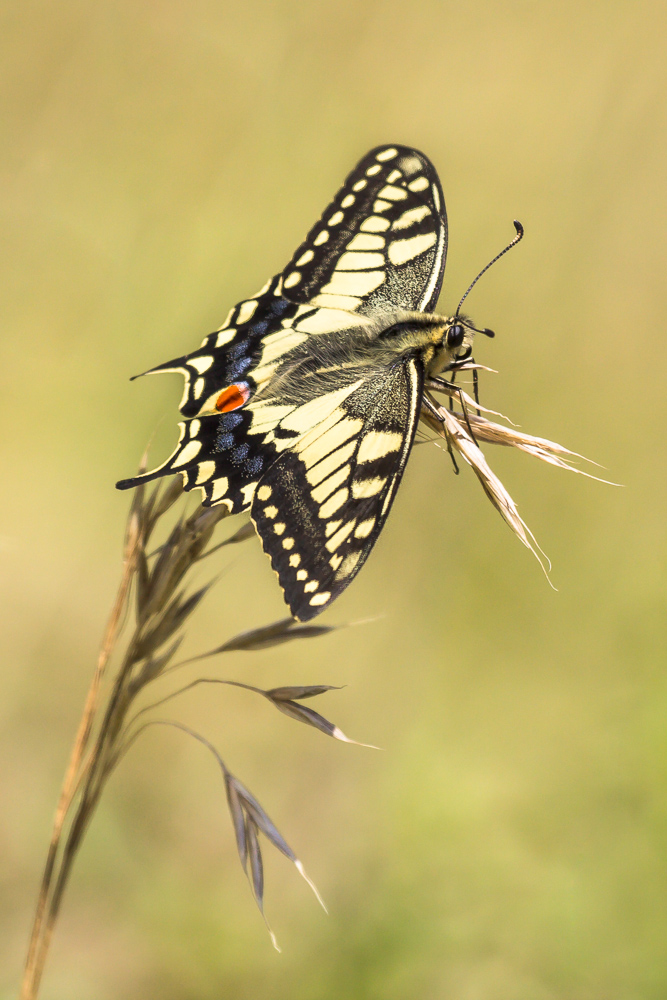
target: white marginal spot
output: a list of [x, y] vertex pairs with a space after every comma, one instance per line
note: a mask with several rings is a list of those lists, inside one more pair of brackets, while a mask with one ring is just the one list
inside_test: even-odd
[[349, 272], [334, 271], [330, 281], [322, 289], [322, 293], [326, 294], [363, 297], [369, 294], [380, 286], [385, 280], [384, 271]]
[[429, 183], [426, 177], [422, 175], [423, 176], [418, 177], [409, 183], [408, 186], [409, 190], [413, 192], [417, 192], [425, 190], [428, 186]]
[[308, 481], [313, 487], [321, 482], [341, 465], [348, 461], [355, 449], [356, 445], [356, 439], [352, 438], [349, 442], [330, 454], [313, 466], [308, 468], [306, 475]]
[[391, 201], [398, 201], [405, 200], [408, 196], [406, 191], [402, 188], [390, 185], [388, 185], [380, 190], [378, 197], [388, 199]]
[[354, 204], [355, 200], [355, 196], [352, 194], [347, 194], [342, 200], [340, 204], [342, 208], [349, 208]]
[[255, 491], [257, 486], [257, 481], [254, 482], [241, 487], [241, 491], [243, 498], [243, 502], [245, 506], [249, 506], [254, 498]]
[[177, 459], [172, 462], [172, 468], [176, 468], [184, 465], [196, 457], [202, 446], [201, 442], [196, 440], [192, 440], [187, 443], [178, 456]]
[[325, 544], [326, 549], [333, 553], [347, 538], [353, 530], [356, 522], [353, 518], [342, 526]]
[[258, 304], [256, 300], [251, 299], [242, 303], [239, 309], [239, 313], [236, 321], [240, 324], [244, 324], [250, 320], [254, 314]]
[[346, 487], [335, 492], [320, 508], [318, 513], [321, 519], [328, 519], [334, 513], [348, 500], [349, 491]]
[[282, 535], [286, 529], [286, 524], [281, 522], [277, 522], [273, 524], [273, 529], [276, 535]]
[[389, 228], [390, 224], [389, 220], [378, 216], [370, 216], [361, 223], [360, 230], [363, 232], [384, 232]]
[[361, 179], [352, 186], [352, 190], [356, 192], [362, 190], [366, 187], [368, 182], [365, 179]]
[[319, 606], [325, 604], [329, 600], [331, 596], [330, 592], [320, 592], [312, 597], [309, 603], [313, 606]]
[[[263, 512], [266, 517], [270, 519], [274, 519], [278, 513], [278, 508], [272, 505], [269, 505], [264, 508]], [[257, 492], [259, 497], [259, 492], [265, 487], [260, 487], [260, 491]]]
[[298, 567], [301, 561], [301, 557], [297, 552], [289, 557], [289, 565], [294, 568]]
[[366, 176], [373, 176], [380, 172], [382, 168], [379, 164], [375, 164], [368, 168], [366, 172]]
[[441, 205], [440, 194], [437, 185], [433, 183], [432, 188], [432, 194], [434, 203], [437, 210], [439, 211]]
[[282, 547], [287, 550], [291, 550], [294, 546], [295, 543], [293, 538], [289, 537], [285, 537], [282, 542]]
[[283, 283], [283, 288], [289, 288], [293, 287], [300, 282], [301, 278], [301, 273], [298, 271], [292, 271], [285, 279]]
[[436, 240], [436, 235], [433, 231], [432, 233], [416, 236], [409, 239], [392, 241], [388, 249], [388, 255], [391, 262], [395, 265], [401, 265], [423, 253], [435, 244]]
[[422, 205], [404, 212], [392, 225], [392, 230], [406, 229], [416, 224], [431, 214], [430, 208], [426, 205]]
[[328, 523], [325, 529], [325, 533], [326, 537], [330, 536], [339, 528], [342, 523], [342, 520], [336, 520]]
[[402, 177], [402, 173], [399, 169], [395, 169], [390, 172], [386, 179], [387, 183], [393, 184]]
[[329, 234], [327, 230], [322, 230], [313, 241], [313, 245], [317, 246], [321, 246], [322, 244], [326, 243], [329, 237]]
[[216, 463], [213, 461], [206, 461], [199, 464], [196, 481], [197, 485], [211, 479], [215, 472], [216, 468]]
[[221, 330], [218, 334], [216, 340], [216, 347], [220, 347], [230, 342], [235, 336], [237, 331], [234, 327]]
[[342, 221], [344, 217], [344, 212], [338, 211], [332, 215], [328, 221], [328, 225], [338, 225]]
[[191, 439], [195, 438], [198, 434], [201, 427], [201, 422], [197, 419], [192, 419], [189, 424], [189, 435]]
[[213, 501], [218, 500], [227, 493], [229, 486], [229, 480], [225, 477], [221, 477], [213, 482], [210, 498]]
[[361, 556], [361, 551], [355, 551], [346, 556], [340, 569], [336, 574], [336, 580], [344, 579], [351, 575], [357, 564]]
[[193, 357], [187, 360], [187, 364], [195, 369], [200, 374], [202, 374], [210, 368], [214, 362], [214, 358], [211, 356], [204, 356], [202, 357]]
[[384, 258], [381, 253], [373, 252], [365, 252], [347, 251], [341, 255], [336, 265], [336, 270], [347, 271], [366, 270], [372, 268], [382, 267], [384, 263]]
[[272, 279], [269, 279], [255, 295], [255, 298], [258, 298], [262, 296], [267, 293], [270, 287]]
[[224, 328], [228, 327], [236, 307], [232, 307], [228, 313], [224, 321], [219, 328], [219, 330], [223, 330]]
[[300, 581], [306, 580], [308, 575], [306, 570], [305, 569], [301, 569], [297, 571], [296, 575], [296, 579]]
[[348, 479], [352, 468], [348, 465], [344, 465], [318, 486], [311, 491], [311, 495], [314, 501], [318, 504], [322, 504], [330, 494]]
[[385, 238], [381, 236], [358, 233], [347, 245], [347, 251], [374, 251], [383, 250], [385, 246]]
[[352, 494], [355, 499], [360, 499], [374, 496], [380, 492], [385, 485], [386, 479], [377, 477], [369, 480], [355, 480], [352, 484]]
[[318, 589], [318, 581], [312, 580], [304, 586], [304, 592], [312, 592]]
[[387, 161], [396, 157], [398, 153], [397, 149], [390, 147], [375, 155], [377, 160], [383, 162]]
[[334, 555], [330, 558], [329, 562], [334, 571], [338, 569], [343, 560], [343, 557], [339, 555]]
[[362, 439], [357, 457], [357, 461], [361, 463], [374, 461], [399, 450], [403, 440], [402, 434], [397, 432], [369, 431]]
[[382, 199], [378, 199], [373, 203], [373, 208], [374, 212], [379, 213], [391, 208], [393, 203]]
[[314, 256], [314, 252], [309, 249], [304, 252], [299, 258], [296, 262], [296, 266], [302, 266], [308, 263], [313, 260]]
[[205, 386], [205, 379], [201, 378], [196, 380], [193, 389], [193, 397], [198, 400], [201, 396]]
[[372, 518], [359, 523], [355, 529], [354, 534], [356, 538], [365, 538], [369, 536], [373, 529], [376, 519]]
[[[257, 496], [260, 501], [265, 501], [269, 499], [272, 494], [272, 490], [270, 486], [264, 484], [259, 487], [257, 492]], [[275, 516], [273, 515], [267, 515], [268, 516]]]

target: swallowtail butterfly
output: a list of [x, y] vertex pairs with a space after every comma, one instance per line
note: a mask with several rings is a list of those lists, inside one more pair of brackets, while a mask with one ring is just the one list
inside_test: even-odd
[[253, 296], [235, 305], [220, 328], [206, 337], [199, 349], [148, 372], [178, 372], [185, 377], [179, 445], [167, 461], [153, 471], [117, 483], [120, 490], [176, 473], [182, 474], [186, 490], [201, 488], [204, 505], [225, 504], [233, 514], [248, 509], [295, 618], [305, 622], [321, 612], [349, 585], [368, 557], [387, 518], [411, 449], [423, 401], [424, 378], [452, 371], [471, 355], [475, 326], [459, 313], [449, 319], [432, 313], [440, 293], [447, 252], [447, 223], [443, 193], [433, 164], [417, 150], [394, 144], [373, 149], [360, 161], [286, 267]]

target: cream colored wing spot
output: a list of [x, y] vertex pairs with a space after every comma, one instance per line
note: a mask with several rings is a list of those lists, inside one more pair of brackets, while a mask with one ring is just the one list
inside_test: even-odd
[[385, 279], [384, 271], [368, 271], [361, 273], [334, 271], [330, 281], [322, 288], [322, 292], [326, 294], [364, 297], [368, 295], [382, 284]]
[[316, 591], [319, 585], [316, 580], [309, 581], [304, 587], [304, 591], [308, 593], [313, 593], [311, 592]]
[[288, 329], [290, 330], [281, 330], [267, 338], [263, 341], [264, 345], [257, 372], [253, 372], [253, 378], [258, 381], [257, 373], [260, 369], [259, 366], [265, 366], [270, 364], [307, 339], [304, 333], [297, 330]]
[[189, 436], [194, 439], [198, 434], [201, 428], [201, 423], [199, 419], [194, 419], [190, 421], [189, 428]]
[[435, 233], [430, 233], [403, 240], [396, 240], [391, 243], [388, 250], [388, 255], [391, 262], [395, 265], [401, 265], [423, 253], [435, 244], [437, 238]]
[[389, 199], [391, 201], [399, 201], [407, 199], [407, 192], [402, 188], [391, 185], [386, 185], [378, 194], [379, 198]]
[[386, 179], [388, 184], [393, 184], [397, 181], [402, 177], [402, 173], [399, 169], [395, 169], [390, 172]]
[[349, 208], [354, 204], [355, 200], [355, 196], [352, 194], [347, 194], [342, 200], [340, 204], [342, 208]]
[[[321, 431], [327, 429], [322, 425], [325, 420], [330, 421], [326, 427], [336, 424], [345, 413], [339, 409], [339, 405], [361, 385], [364, 380], [360, 379], [339, 389], [324, 394], [298, 407], [281, 421], [281, 426], [284, 430], [293, 431], [304, 434], [309, 431], [313, 431], [313, 437], [317, 437]], [[297, 450], [301, 451], [311, 439], [306, 435]], [[359, 423], [363, 426], [360, 421], [349, 421], [355, 425]]]
[[361, 556], [361, 551], [353, 552], [346, 556], [341, 567], [336, 574], [336, 580], [338, 581], [346, 578], [351, 575], [357, 564]]
[[172, 462], [172, 468], [176, 468], [185, 465], [197, 456], [202, 446], [201, 442], [196, 440], [190, 440], [184, 447], [178, 456], [177, 459]]
[[313, 606], [319, 606], [325, 604], [329, 600], [331, 596], [330, 592], [321, 592], [316, 594], [311, 598], [309, 603]]
[[229, 328], [223, 329], [218, 333], [216, 340], [216, 347], [221, 347], [233, 340], [236, 334], [236, 328], [230, 327]]
[[296, 574], [296, 579], [300, 581], [306, 580], [308, 575], [306, 570], [304, 569], [299, 569]]
[[209, 356], [195, 357], [188, 359], [187, 364], [195, 369], [200, 374], [202, 374], [212, 366], [214, 362], [213, 356]]
[[342, 521], [341, 520], [337, 520], [328, 523], [325, 528], [325, 534], [328, 539], [341, 525]]
[[307, 469], [306, 476], [307, 480], [311, 486], [316, 486], [326, 478], [332, 474], [337, 468], [347, 462], [354, 452], [356, 445], [356, 439], [352, 438], [348, 443], [337, 449], [315, 464]]
[[301, 279], [301, 273], [298, 271], [293, 271], [285, 278], [284, 283], [284, 288], [289, 288], [293, 287], [299, 283]]
[[229, 486], [229, 482], [227, 477], [220, 477], [219, 479], [215, 480], [212, 487], [210, 500], [214, 501], [218, 500], [227, 493]]
[[352, 484], [352, 494], [355, 499], [367, 498], [376, 495], [381, 492], [386, 483], [386, 479], [377, 477], [369, 480], [355, 480]]
[[402, 434], [394, 432], [371, 431], [364, 436], [361, 441], [357, 458], [358, 463], [371, 462], [383, 458], [387, 455], [392, 453], [398, 451], [402, 444], [403, 438]]
[[293, 569], [299, 566], [301, 561], [301, 557], [297, 552], [289, 557], [289, 564]]
[[359, 523], [355, 529], [354, 534], [356, 538], [362, 539], [368, 537], [372, 531], [376, 521], [375, 517]]
[[221, 325], [218, 329], [221, 331], [229, 326], [236, 307], [232, 307], [229, 311], [225, 319]]
[[[249, 433], [254, 434], [259, 434], [263, 433], [272, 428], [294, 411], [294, 406], [283, 405], [259, 404], [255, 406], [250, 405], [248, 409], [252, 414], [252, 421], [249, 429]], [[260, 499], [266, 499], [261, 496]], [[266, 489], [270, 489], [267, 485]]]
[[438, 186], [436, 184], [432, 184], [432, 194], [435, 206], [438, 211], [440, 211], [441, 203], [440, 195], [438, 190]]
[[356, 522], [353, 518], [352, 520], [346, 523], [329, 538], [325, 545], [328, 551], [333, 553], [347, 538], [353, 530]]
[[205, 379], [201, 378], [196, 380], [193, 389], [193, 396], [195, 399], [199, 399], [204, 391], [205, 385]]
[[[315, 334], [336, 332], [357, 324], [357, 320], [352, 321], [348, 310], [320, 308], [315, 310], [298, 322], [297, 330], [301, 333], [308, 334]], [[358, 305], [361, 300], [354, 298], [354, 306]]]
[[320, 508], [318, 513], [321, 519], [326, 520], [333, 514], [342, 507], [344, 503], [348, 500], [349, 491], [346, 487], [335, 492]]
[[314, 501], [318, 504], [322, 504], [327, 498], [332, 493], [347, 480], [351, 472], [351, 467], [348, 465], [343, 466], [311, 491], [311, 495]]
[[347, 251], [380, 251], [384, 249], [386, 242], [384, 237], [378, 235], [374, 235], [359, 233], [347, 244]]
[[196, 486], [207, 481], [212, 478], [216, 470], [216, 463], [213, 461], [206, 461], [199, 464], [197, 473]]
[[[265, 516], [269, 519], [273, 519], [277, 516], [278, 512], [278, 508], [272, 505], [270, 505], [265, 507], [263, 512]], [[260, 487], [260, 491], [258, 491], [258, 495], [261, 490], [267, 487]]]
[[338, 225], [342, 221], [344, 217], [344, 212], [338, 211], [332, 215], [328, 221], [328, 225]]
[[418, 223], [431, 214], [428, 206], [424, 205], [406, 211], [392, 224], [392, 231], [397, 230], [406, 229]]
[[388, 201], [381, 199], [377, 199], [374, 203], [373, 208], [374, 212], [379, 213], [387, 210], [392, 207], [392, 203]]
[[390, 225], [390, 221], [379, 216], [370, 216], [363, 221], [360, 227], [360, 231], [377, 233], [386, 231]]
[[366, 176], [373, 176], [380, 172], [382, 168], [379, 164], [374, 164], [366, 170]]
[[329, 564], [335, 572], [339, 567], [343, 561], [343, 557], [339, 555], [332, 555], [329, 561]]
[[322, 230], [317, 236], [312, 243], [316, 246], [320, 246], [327, 242], [329, 235], [328, 230]]
[[319, 294], [311, 300], [313, 304], [328, 309], [349, 312], [353, 312], [358, 308], [362, 300], [356, 297], [336, 294]]
[[287, 550], [291, 550], [293, 548], [295, 543], [294, 539], [290, 537], [287, 537], [282, 540], [282, 547]]
[[416, 193], [424, 190], [430, 185], [426, 177], [422, 175], [407, 184], [409, 190]]
[[387, 161], [396, 157], [398, 153], [397, 149], [391, 147], [379, 152], [376, 156], [376, 160], [383, 162]]
[[266, 501], [271, 497], [272, 493], [272, 488], [265, 484], [260, 486], [257, 492], [257, 496], [260, 501]]
[[243, 502], [245, 506], [249, 506], [251, 503], [254, 497], [257, 485], [256, 481], [246, 485], [242, 487], [240, 491], [243, 497]]
[[297, 267], [302, 266], [308, 263], [313, 260], [314, 256], [314, 252], [309, 249], [304, 252], [299, 258], [296, 262]]
[[281, 522], [277, 522], [273, 524], [273, 529], [275, 533], [280, 536], [285, 532], [286, 528], [286, 524]]
[[355, 183], [352, 187], [352, 191], [358, 192], [362, 190], [366, 187], [368, 182], [364, 178]]
[[345, 271], [367, 270], [374, 268], [382, 267], [384, 263], [384, 258], [381, 253], [373, 252], [365, 252], [347, 251], [341, 255], [336, 265], [336, 270]]
[[256, 300], [251, 299], [242, 303], [240, 307], [237, 322], [241, 325], [246, 323], [251, 319], [255, 312], [258, 304]]

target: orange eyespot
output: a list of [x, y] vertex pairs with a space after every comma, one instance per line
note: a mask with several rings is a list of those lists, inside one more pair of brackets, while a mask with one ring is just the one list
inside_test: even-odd
[[219, 395], [214, 408], [219, 412], [223, 413], [232, 411], [244, 405], [250, 397], [250, 391], [245, 383], [233, 384], [224, 389]]

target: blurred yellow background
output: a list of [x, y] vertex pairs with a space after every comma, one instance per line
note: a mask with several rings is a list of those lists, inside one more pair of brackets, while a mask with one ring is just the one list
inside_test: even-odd
[[[526, 240], [480, 282], [466, 305], [476, 322], [498, 331], [476, 354], [500, 374], [482, 376], [482, 400], [522, 425], [600, 461], [621, 489], [585, 480], [502, 450], [485, 449], [553, 563], [557, 594], [487, 502], [469, 469], [454, 477], [447, 455], [429, 445], [415, 450], [388, 525], [366, 569], [322, 621], [373, 621], [323, 638], [211, 663], [206, 672], [262, 685], [317, 683], [349, 685], [314, 705], [353, 737], [385, 748], [381, 753], [337, 743], [280, 715], [246, 691], [198, 689], [169, 712], [207, 735], [293, 845], [330, 907], [327, 919], [289, 864], [267, 847], [266, 911], [284, 951], [274, 954], [238, 863], [219, 773], [203, 748], [174, 731], [154, 729], [136, 747], [108, 788], [75, 870], [44, 981], [44, 1000], [256, 998], [394, 1000], [645, 1000], [667, 997], [667, 665], [665, 661], [665, 261], [666, 255], [665, 6], [648, 0], [533, 2], [296, 2], [27, 0], [0, 10], [3, 450], [0, 897], [0, 997], [15, 996], [56, 796], [117, 581], [128, 496], [114, 490], [115, 479], [130, 475], [157, 424], [151, 458], [161, 462], [174, 443], [180, 378], [128, 382], [128, 376], [196, 347], [234, 305], [282, 268], [356, 160], [375, 144], [394, 141], [422, 148], [438, 168], [447, 200], [451, 249], [440, 311], [452, 310], [475, 272], [512, 237], [515, 216], [526, 226]], [[200, 573], [222, 577], [189, 629], [188, 650], [198, 651], [284, 615], [281, 593], [254, 539], [218, 555]]]

